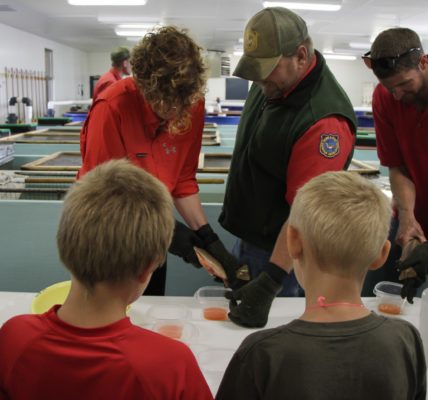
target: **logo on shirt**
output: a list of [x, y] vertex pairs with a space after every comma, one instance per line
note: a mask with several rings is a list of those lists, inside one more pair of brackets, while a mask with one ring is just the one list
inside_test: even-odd
[[169, 155], [172, 153], [176, 153], [176, 147], [174, 146], [169, 147], [166, 143], [162, 143], [162, 147], [163, 147], [166, 154]]
[[340, 149], [339, 140], [339, 136], [334, 134], [322, 134], [320, 138], [320, 153], [327, 158], [333, 158], [337, 155], [339, 154]]

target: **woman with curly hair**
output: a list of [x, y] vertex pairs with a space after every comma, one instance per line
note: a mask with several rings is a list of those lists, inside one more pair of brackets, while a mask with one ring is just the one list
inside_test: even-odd
[[[238, 264], [228, 252], [210, 227], [200, 202], [196, 177], [204, 120], [204, 103], [205, 71], [199, 47], [184, 31], [168, 25], [147, 34], [132, 51], [131, 62], [133, 76], [114, 83], [99, 96], [92, 106], [81, 132], [81, 151], [83, 164], [78, 176], [82, 176], [97, 165], [111, 159], [127, 158], [156, 177], [166, 185], [174, 200], [175, 206], [187, 225], [177, 222], [170, 251], [197, 267], [201, 267], [192, 246], [202, 247], [223, 263], [232, 284]], [[156, 271], [145, 294], [162, 295], [165, 290], [166, 267]]]

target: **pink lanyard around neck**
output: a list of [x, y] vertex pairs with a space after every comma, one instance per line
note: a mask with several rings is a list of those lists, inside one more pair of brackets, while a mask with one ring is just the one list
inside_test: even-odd
[[317, 304], [312, 306], [307, 306], [306, 309], [322, 308], [339, 306], [356, 307], [364, 307], [364, 305], [362, 304], [353, 303], [345, 302], [340, 302], [326, 303], [325, 301], [325, 297], [320, 295], [317, 299]]

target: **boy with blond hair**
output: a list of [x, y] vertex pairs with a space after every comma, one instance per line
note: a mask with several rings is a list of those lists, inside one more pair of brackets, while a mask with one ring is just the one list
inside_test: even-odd
[[294, 399], [340, 400], [349, 399], [380, 400], [426, 399], [426, 368], [421, 340], [418, 331], [411, 324], [399, 319], [391, 319], [371, 313], [363, 304], [360, 295], [367, 270], [380, 267], [388, 255], [390, 244], [387, 239], [391, 214], [389, 200], [371, 182], [355, 174], [343, 171], [325, 173], [312, 179], [299, 190], [292, 206], [287, 234], [287, 243], [299, 284], [305, 289], [306, 307], [300, 318], [280, 327], [257, 332], [246, 338], [230, 362], [215, 399], [253, 400]]
[[172, 200], [165, 186], [145, 171], [124, 160], [116, 160], [102, 164], [87, 174], [72, 187], [66, 197], [57, 235], [57, 242], [61, 260], [72, 275], [71, 290], [63, 306], [57, 305], [43, 315], [23, 315], [15, 317], [4, 324], [0, 331], [0, 399], [141, 399], [212, 399], [210, 391], [190, 350], [182, 343], [133, 325], [126, 315], [126, 307], [140, 297], [147, 285], [153, 272], [164, 260], [170, 244], [175, 223], [172, 212]]

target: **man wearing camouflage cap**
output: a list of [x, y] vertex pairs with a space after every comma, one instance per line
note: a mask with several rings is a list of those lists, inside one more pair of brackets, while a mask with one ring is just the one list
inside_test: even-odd
[[131, 75], [131, 68], [129, 60], [130, 58], [130, 52], [127, 48], [123, 47], [119, 47], [111, 53], [111, 58], [112, 66], [108, 72], [101, 76], [96, 85], [94, 89], [93, 96], [93, 103], [101, 92], [111, 85], [117, 81], [121, 80], [124, 75]]
[[271, 304], [276, 295], [297, 296], [302, 294], [294, 275], [286, 244], [285, 234], [289, 212], [297, 189], [313, 177], [327, 171], [346, 169], [352, 157], [356, 127], [355, 115], [349, 99], [328, 68], [322, 55], [314, 49], [305, 21], [290, 10], [278, 7], [264, 9], [252, 17], [246, 26], [244, 36], [244, 53], [234, 72], [234, 76], [253, 81], [241, 118], [237, 133], [236, 142], [227, 185], [223, 210], [219, 218], [220, 224], [238, 238], [233, 251], [240, 264], [248, 264], [253, 280], [244, 286], [230, 293], [230, 319], [241, 326], [260, 327], [266, 324]]

